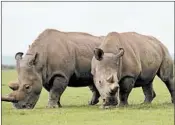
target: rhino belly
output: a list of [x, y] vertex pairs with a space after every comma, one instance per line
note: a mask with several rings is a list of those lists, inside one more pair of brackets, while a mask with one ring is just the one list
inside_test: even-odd
[[81, 76], [77, 77], [75, 73], [71, 76], [71, 77], [69, 81], [69, 82], [68, 86], [71, 87], [85, 87], [91, 85], [92, 85], [93, 81], [93, 78], [89, 76], [83, 77], [85, 76]]
[[155, 69], [151, 69], [153, 70], [146, 70], [142, 71], [138, 78], [137, 79], [135, 83], [135, 86], [133, 87], [140, 87], [150, 83], [154, 78], [157, 72], [157, 70]]

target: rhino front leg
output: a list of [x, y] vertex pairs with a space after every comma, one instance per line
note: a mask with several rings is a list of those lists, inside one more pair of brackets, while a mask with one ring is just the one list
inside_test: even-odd
[[148, 84], [147, 84], [144, 86], [142, 86], [142, 89], [144, 93], [145, 97], [144, 103], [151, 103], [152, 101], [156, 96], [156, 94], [153, 88], [153, 83], [152, 85], [153, 80]]
[[94, 84], [92, 85], [89, 86], [89, 87], [93, 94], [91, 100], [89, 101], [89, 105], [94, 105], [98, 103], [99, 101], [100, 94], [99, 93]]
[[56, 77], [53, 82], [53, 85], [49, 93], [49, 97], [48, 108], [51, 108], [62, 107], [60, 103], [60, 99], [62, 94], [67, 86], [67, 83], [66, 83], [64, 78], [60, 77], [62, 78], [58, 77]]
[[127, 91], [120, 91], [120, 101], [119, 106], [123, 106], [128, 105], [128, 97], [131, 91], [131, 90]]
[[134, 87], [134, 82], [135, 82], [134, 78], [130, 77], [127, 77], [123, 79], [120, 84], [120, 101], [119, 106], [129, 105], [128, 104], [128, 97], [130, 93], [131, 92], [133, 87]]

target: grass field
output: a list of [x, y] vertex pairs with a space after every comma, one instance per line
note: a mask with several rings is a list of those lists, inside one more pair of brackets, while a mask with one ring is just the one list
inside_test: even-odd
[[[142, 103], [144, 98], [143, 93], [141, 88], [137, 88], [133, 89], [129, 97], [129, 102], [130, 106], [121, 108], [109, 109], [103, 110], [98, 108], [102, 102], [95, 106], [88, 106], [87, 103], [91, 96], [91, 93], [88, 87], [82, 88], [67, 88], [63, 95], [61, 99], [62, 108], [50, 109], [45, 108], [47, 104], [48, 98], [48, 93], [43, 89], [39, 100], [33, 110], [18, 110], [13, 108], [11, 103], [2, 102], [2, 125], [174, 125], [174, 107], [170, 100], [170, 96], [166, 87], [157, 77], [154, 81], [154, 85], [155, 91], [157, 95], [151, 105], [139, 105]], [[6, 84], [10, 81], [16, 80], [17, 75], [15, 70], [3, 70], [2, 73], [2, 94], [7, 94], [11, 91]]]

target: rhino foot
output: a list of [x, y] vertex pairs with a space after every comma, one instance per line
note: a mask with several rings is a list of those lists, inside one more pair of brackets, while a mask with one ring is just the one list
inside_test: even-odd
[[112, 109], [117, 107], [118, 106], [111, 105], [107, 106], [103, 106], [103, 105], [98, 108], [103, 109]]
[[172, 97], [171, 100], [172, 103], [175, 104], [175, 97]]
[[46, 108], [61, 108], [63, 106], [53, 105], [50, 105], [46, 106]]
[[53, 106], [50, 105], [46, 106], [46, 108], [57, 108], [59, 106]]
[[129, 105], [127, 102], [123, 103], [125, 102], [120, 102], [118, 106], [119, 107], [125, 107]]
[[88, 105], [94, 105], [98, 103], [100, 101], [98, 100], [92, 101], [92, 100], [88, 102]]
[[49, 101], [48, 106], [45, 107], [49, 108], [61, 108], [62, 107], [60, 103], [54, 103], [50, 102]]

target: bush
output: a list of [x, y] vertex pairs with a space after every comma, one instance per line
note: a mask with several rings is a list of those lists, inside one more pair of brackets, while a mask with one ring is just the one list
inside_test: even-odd
[[2, 70], [15, 69], [17, 67], [13, 65], [6, 65], [2, 64], [2, 68], [1, 66]]

